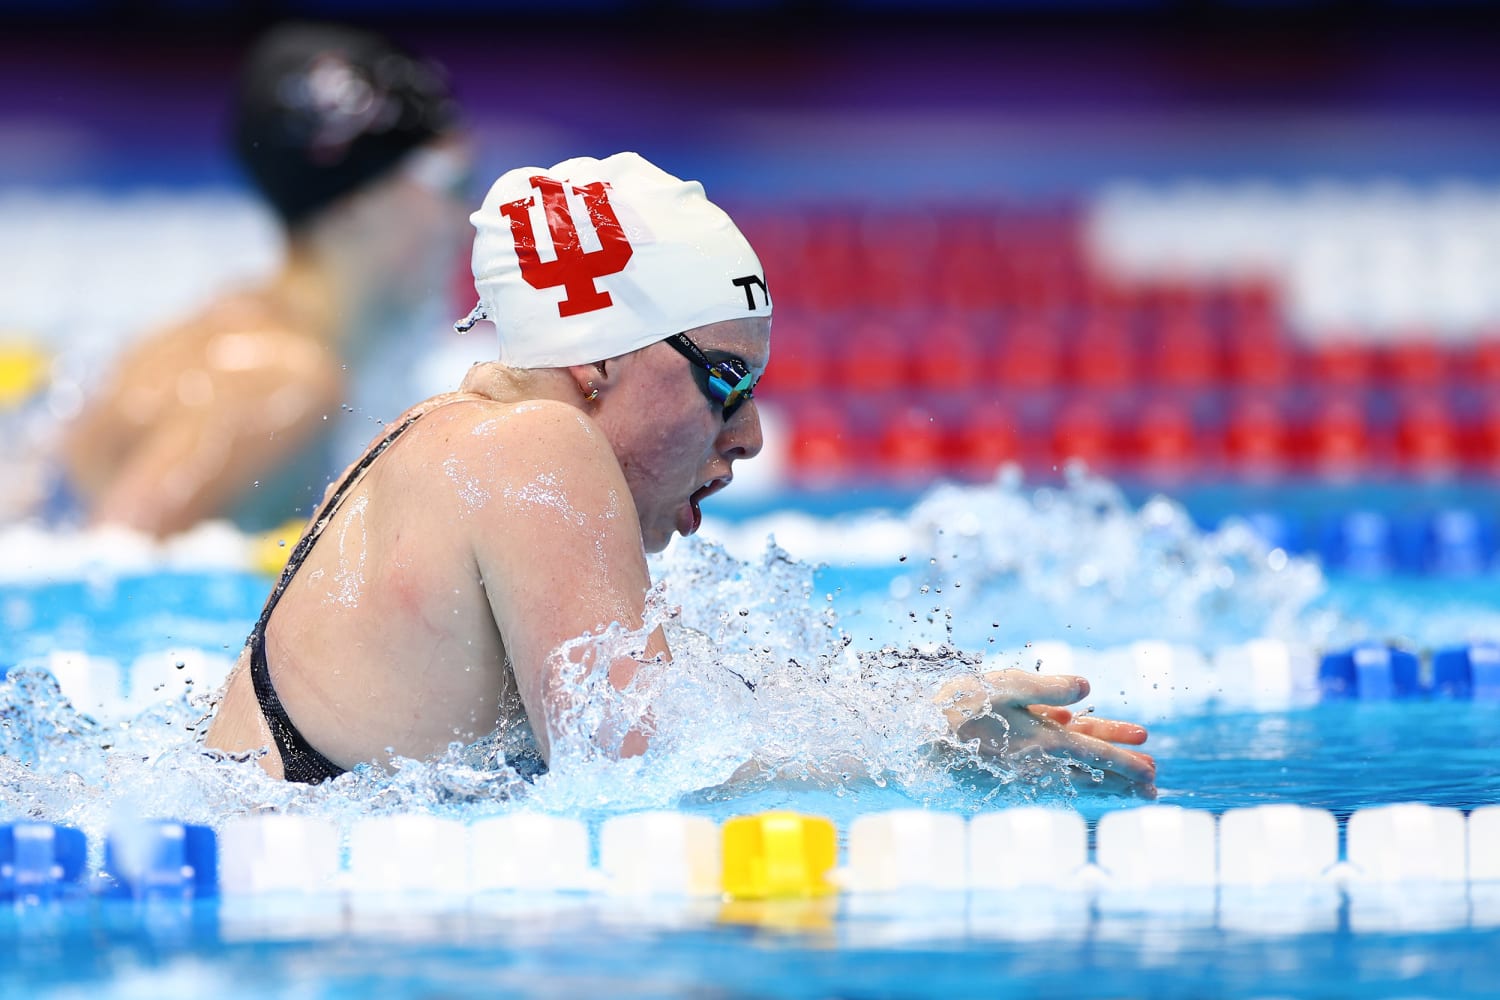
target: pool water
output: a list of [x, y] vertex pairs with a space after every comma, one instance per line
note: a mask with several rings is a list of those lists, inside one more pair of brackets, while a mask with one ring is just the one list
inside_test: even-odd
[[[9, 950], [0, 977], [6, 995], [61, 997], [125, 996], [163, 998], [291, 996], [343, 997], [580, 996], [840, 997], [1285, 996], [1483, 996], [1492, 992], [1500, 932], [1352, 933], [1345, 927], [1297, 935], [1238, 934], [1187, 919], [1135, 914], [1103, 916], [1035, 938], [1007, 933], [1036, 915], [972, 913], [961, 904], [921, 923], [846, 915], [822, 921], [805, 906], [789, 906], [782, 915], [796, 930], [730, 923], [664, 930], [630, 909], [597, 908], [433, 918], [390, 916], [350, 926], [330, 939], [274, 940], [236, 940], [254, 927], [234, 924], [208, 906], [151, 914], [103, 908], [87, 922], [34, 913], [0, 918]], [[954, 923], [970, 932], [945, 937]]]
[[[1204, 531], [1169, 501], [1128, 502], [1106, 482], [1080, 480], [1041, 490], [1010, 482], [928, 492], [906, 508], [850, 514], [790, 509], [707, 522], [703, 539], [675, 545], [652, 566], [662, 585], [653, 613], [666, 623], [676, 657], [672, 672], [599, 707], [628, 718], [650, 700], [687, 718], [644, 762], [603, 762], [562, 738], [552, 772], [532, 784], [476, 764], [470, 748], [389, 775], [363, 771], [319, 790], [267, 782], [252, 764], [209, 760], [195, 744], [210, 693], [234, 659], [270, 584], [244, 562], [244, 538], [219, 528], [167, 549], [15, 529], [0, 537], [8, 579], [0, 585], [0, 819], [31, 817], [83, 828], [95, 842], [122, 815], [165, 816], [214, 826], [265, 805], [348, 824], [366, 816], [416, 811], [471, 820], [524, 808], [584, 820], [596, 834], [605, 818], [640, 809], [675, 809], [722, 819], [778, 808], [828, 817], [844, 832], [859, 815], [914, 806], [972, 816], [1033, 802], [1075, 809], [1090, 823], [1139, 801], [1091, 793], [1086, 776], [1060, 766], [1013, 770], [925, 753], [941, 728], [921, 695], [944, 676], [975, 668], [1069, 661], [1104, 671], [1088, 705], [1150, 722], [1162, 803], [1215, 812], [1282, 801], [1331, 811], [1340, 821], [1369, 806], [1412, 801], [1467, 811], [1500, 803], [1500, 714], [1492, 700], [1306, 700], [1254, 711], [1220, 697], [1172, 697], [1130, 673], [1141, 642], [1159, 642], [1181, 687], [1202, 688], [1243, 643], [1268, 637], [1315, 652], [1374, 637], [1426, 653], [1444, 643], [1500, 638], [1495, 576], [1343, 578], [1234, 526]], [[498, 992], [529, 996], [1047, 996], [1488, 995], [1500, 967], [1500, 909], [1491, 885], [1476, 882], [1284, 896], [1250, 906], [1226, 892], [1118, 894], [1046, 890], [743, 904], [539, 895], [446, 907], [257, 909], [233, 898], [191, 904], [74, 899], [0, 909], [0, 993], [33, 996], [456, 996]], [[725, 787], [750, 745], [781, 774]], [[852, 751], [872, 776], [812, 779]], [[757, 682], [755, 694], [725, 680], [727, 670]]]

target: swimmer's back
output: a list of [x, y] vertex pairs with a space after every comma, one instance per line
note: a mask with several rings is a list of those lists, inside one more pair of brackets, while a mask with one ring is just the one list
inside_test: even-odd
[[[310, 744], [342, 767], [395, 753], [420, 758], [491, 733], [501, 721], [523, 718], [522, 693], [510, 669], [508, 651], [533, 664], [562, 639], [604, 622], [550, 621], [550, 617], [576, 603], [589, 581], [550, 576], [553, 567], [580, 565], [572, 556], [549, 563], [546, 552], [588, 532], [607, 547], [615, 525], [634, 533], [642, 594], [645, 586], [644, 558], [629, 494], [611, 507], [607, 496], [623, 487], [623, 477], [601, 433], [575, 408], [545, 399], [507, 404], [467, 393], [431, 399], [407, 414], [420, 414], [349, 489], [279, 601], [266, 630], [266, 656], [275, 690], [290, 719]], [[216, 723], [241, 710], [231, 689]], [[529, 699], [543, 696], [534, 671], [526, 671]], [[639, 608], [614, 608], [609, 615], [639, 621]], [[569, 466], [585, 471], [591, 483], [569, 483]], [[501, 625], [523, 648], [507, 651]], [[209, 745], [245, 749], [213, 738]], [[582, 562], [598, 571], [599, 557]], [[560, 450], [576, 460], [558, 462]]]
[[127, 348], [63, 439], [62, 458], [71, 487], [93, 518], [164, 535], [225, 511], [321, 433], [323, 415], [336, 410], [344, 385], [337, 357], [325, 343], [314, 319], [260, 291], [229, 295], [189, 319], [153, 333]]

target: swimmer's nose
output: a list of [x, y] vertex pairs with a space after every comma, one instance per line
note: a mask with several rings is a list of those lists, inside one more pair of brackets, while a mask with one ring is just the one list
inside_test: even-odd
[[746, 399], [738, 413], [725, 424], [720, 436], [720, 454], [731, 460], [750, 459], [759, 454], [764, 444], [758, 406], [754, 398]]

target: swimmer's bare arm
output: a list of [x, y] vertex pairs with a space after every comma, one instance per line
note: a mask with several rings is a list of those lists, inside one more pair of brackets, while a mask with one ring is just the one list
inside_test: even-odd
[[[473, 542], [476, 561], [542, 753], [550, 757], [550, 723], [566, 707], [567, 689], [557, 683], [557, 663], [549, 655], [566, 641], [618, 621], [633, 629], [641, 625], [649, 576], [631, 496], [607, 442], [579, 413], [560, 404], [532, 404], [530, 411], [511, 416], [501, 452], [468, 456], [467, 461], [501, 473], [498, 493], [484, 502], [501, 504], [502, 532], [477, 531]], [[1068, 757], [1104, 771], [1106, 787], [1151, 791], [1156, 767], [1148, 755], [1125, 748], [1145, 742], [1146, 730], [1133, 724], [1073, 715], [1065, 708], [1088, 694], [1083, 678], [1031, 675], [1021, 671], [1004, 671], [951, 681], [936, 697], [957, 737], [980, 742], [980, 752], [1011, 756], [1039, 752]], [[633, 678], [637, 662], [625, 657], [609, 664], [611, 682], [622, 688]], [[647, 737], [638, 731], [627, 736], [621, 749], [623, 757], [645, 752]], [[647, 644], [646, 656], [668, 655], [665, 641], [658, 629]], [[763, 769], [753, 760], [735, 777], [749, 778]]]
[[[634, 630], [642, 625], [649, 575], [632, 497], [608, 441], [581, 413], [559, 402], [522, 404], [505, 419], [505, 429], [492, 456], [461, 449], [473, 462], [488, 464], [487, 475], [497, 486], [482, 503], [500, 508], [484, 521], [503, 530], [476, 530], [472, 544], [478, 569], [541, 753], [550, 762], [553, 723], [566, 709], [570, 686], [559, 683], [560, 664], [550, 654], [567, 641], [619, 622]], [[638, 662], [624, 657], [608, 665], [610, 681], [619, 689], [630, 683]], [[634, 730], [623, 738], [621, 756], [635, 756], [646, 750], [647, 736]], [[658, 628], [650, 637], [644, 654], [649, 658], [668, 655], [665, 640]]]

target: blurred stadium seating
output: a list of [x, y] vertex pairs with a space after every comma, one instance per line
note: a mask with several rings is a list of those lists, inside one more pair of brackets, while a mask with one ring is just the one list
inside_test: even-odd
[[[189, 295], [181, 285], [224, 279], [273, 253], [220, 148], [219, 86], [247, 32], [275, 16], [360, 16], [402, 33], [450, 66], [492, 169], [633, 147], [706, 184], [738, 214], [766, 262], [778, 309], [775, 361], [761, 395], [779, 414], [781, 467], [799, 485], [988, 477], [1009, 461], [1043, 476], [1074, 457], [1127, 483], [1491, 480], [1500, 468], [1500, 130], [1493, 129], [1500, 63], [1474, 33], [1486, 5], [1466, 3], [1203, 2], [1071, 0], [1067, 3], [717, 0], [709, 5], [582, 0], [551, 4], [432, 2], [24, 2], [0, 0], [9, 39], [0, 42], [0, 185], [3, 266], [27, 277], [4, 296], [0, 327], [103, 344]], [[106, 288], [66, 314], [89, 329], [62, 333], [56, 306], [83, 267]], [[132, 257], [141, 270], [110, 269], [126, 220], [163, 219]], [[193, 213], [242, 238], [226, 254], [207, 251]], [[1481, 528], [1448, 523], [1432, 530], [1447, 540]]]

